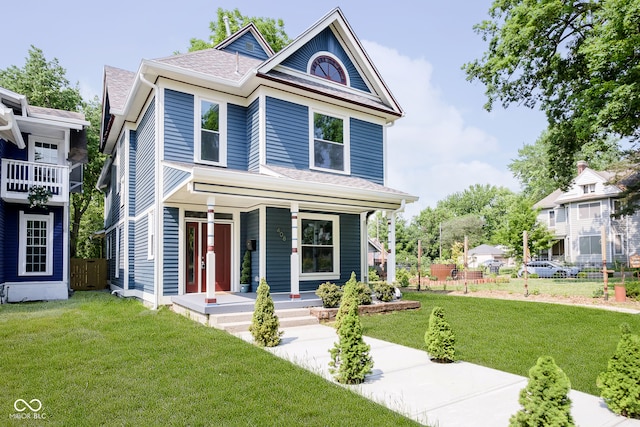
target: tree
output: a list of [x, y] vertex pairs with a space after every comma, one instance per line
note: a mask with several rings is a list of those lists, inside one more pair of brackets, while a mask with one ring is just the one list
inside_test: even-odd
[[[87, 102], [83, 101], [77, 86], [72, 87], [66, 77], [66, 71], [55, 58], [51, 61], [47, 61], [41, 49], [31, 46], [24, 67], [20, 68], [14, 65], [0, 71], [0, 86], [26, 96], [31, 105], [70, 111], [82, 111], [91, 125], [87, 130], [87, 144], [89, 163], [83, 166], [83, 193], [72, 193], [71, 200], [70, 256], [100, 256], [101, 243], [90, 239], [93, 232], [102, 228], [103, 197], [95, 187], [105, 158], [99, 153], [99, 138], [101, 106], [97, 97]], [[88, 218], [83, 216], [89, 211]]]
[[487, 100], [485, 108], [490, 111], [497, 100], [506, 108], [514, 102], [532, 108], [539, 106], [546, 114], [548, 122], [548, 157], [556, 160], [548, 175], [563, 189], [568, 187], [574, 172], [574, 155], [586, 144], [603, 147], [607, 144], [608, 136], [627, 138], [637, 141], [640, 136], [640, 87], [637, 83], [640, 78], [640, 55], [636, 54], [640, 41], [640, 0], [579, 0], [570, 2], [559, 0], [536, 2], [521, 0], [495, 0], [488, 12], [490, 18], [473, 27], [489, 45], [482, 58], [463, 65], [469, 81], [478, 80], [485, 84]]
[[210, 42], [195, 38], [190, 39], [189, 52], [207, 49], [216, 45], [228, 37], [224, 17], [228, 17], [229, 21], [229, 29], [232, 34], [236, 32], [249, 23], [254, 23], [267, 42], [276, 53], [287, 45], [290, 41], [284, 29], [284, 21], [281, 19], [277, 19], [261, 17], [251, 17], [243, 15], [236, 7], [233, 11], [217, 8], [217, 20], [210, 22], [211, 35], [209, 37]]
[[495, 240], [508, 247], [509, 255], [522, 260], [523, 248], [523, 231], [528, 231], [528, 246], [529, 252], [533, 254], [551, 247], [553, 242], [553, 236], [546, 226], [537, 220], [538, 209], [533, 209], [533, 201], [522, 195], [514, 195], [505, 215], [505, 220], [496, 231]]
[[567, 396], [571, 386], [568, 377], [555, 363], [552, 357], [547, 356], [538, 358], [536, 365], [530, 369], [528, 385], [520, 391], [519, 403], [524, 407], [510, 418], [510, 426], [553, 426], [562, 427], [575, 426], [570, 412], [571, 401]]
[[608, 363], [607, 370], [598, 376], [597, 384], [601, 391], [601, 396], [612, 411], [623, 416], [640, 418], [640, 337], [631, 333], [630, 326], [624, 322], [621, 326], [621, 337], [615, 353]]
[[274, 304], [273, 300], [270, 294], [270, 288], [265, 279], [261, 278], [257, 291], [257, 295], [254, 312], [252, 318], [252, 322], [249, 329], [254, 339], [254, 342], [260, 346], [273, 347], [279, 344], [282, 333], [279, 329], [279, 320], [275, 313]]
[[[508, 166], [516, 178], [520, 181], [523, 194], [534, 200], [540, 200], [560, 187], [558, 182], [549, 178], [555, 166], [555, 159], [549, 158], [549, 145], [553, 143], [550, 139], [549, 132], [544, 131], [534, 144], [527, 144], [518, 150], [518, 158], [512, 161]], [[603, 148], [596, 144], [586, 143], [573, 157], [574, 166], [572, 176], [575, 177], [577, 173], [576, 163], [580, 160], [585, 160], [593, 170], [607, 170], [622, 159], [623, 154], [617, 141], [610, 140]]]
[[373, 365], [373, 360], [369, 353], [371, 347], [364, 342], [362, 334], [362, 325], [358, 315], [358, 308], [357, 304], [350, 304], [348, 312], [341, 322], [340, 326], [337, 331], [339, 338], [339, 342], [335, 343], [333, 348], [329, 350], [331, 357], [329, 364], [331, 373], [339, 383], [350, 384], [358, 384], [363, 382], [367, 374], [371, 373]]
[[455, 361], [455, 336], [449, 324], [444, 317], [444, 309], [436, 305], [430, 314], [428, 328], [424, 336], [427, 352], [433, 360], [442, 363], [449, 363]]

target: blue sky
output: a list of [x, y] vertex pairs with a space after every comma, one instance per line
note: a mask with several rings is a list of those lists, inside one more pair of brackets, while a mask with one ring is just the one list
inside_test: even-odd
[[209, 21], [215, 20], [217, 7], [228, 9], [239, 8], [244, 15], [280, 18], [284, 20], [286, 33], [293, 39], [336, 6], [340, 7], [378, 69], [405, 111], [405, 116], [388, 130], [388, 185], [420, 197], [420, 202], [408, 206], [404, 217], [409, 218], [452, 193], [463, 191], [473, 184], [490, 184], [518, 191], [520, 186], [506, 167], [524, 144], [532, 144], [546, 126], [544, 114], [515, 105], [506, 110], [498, 105], [490, 114], [484, 110], [484, 86], [466, 81], [461, 65], [481, 56], [487, 46], [471, 27], [487, 17], [491, 0], [442, 0], [351, 1], [341, 4], [289, 1], [258, 2], [254, 0], [216, 1], [192, 0], [181, 2], [160, 0], [152, 3], [133, 0], [113, 0], [98, 3], [82, 0], [11, 2], [3, 7], [3, 32], [5, 36], [0, 61], [0, 70], [12, 65], [22, 67], [31, 44], [41, 49], [47, 59], [57, 58], [72, 84], [78, 83], [84, 96], [100, 95], [104, 64], [136, 71], [141, 60], [168, 56], [177, 51], [186, 52], [191, 37], [209, 39]]

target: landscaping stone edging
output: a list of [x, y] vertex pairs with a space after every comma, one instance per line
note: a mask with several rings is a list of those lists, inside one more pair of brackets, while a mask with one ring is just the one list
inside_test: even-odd
[[[383, 302], [379, 302], [368, 305], [361, 305], [357, 308], [360, 315], [365, 314], [381, 313], [391, 311], [411, 309], [417, 309], [421, 307], [420, 301], [400, 300], [402, 301]], [[310, 314], [316, 317], [320, 320], [334, 320], [339, 308], [312, 307], [310, 310]]]

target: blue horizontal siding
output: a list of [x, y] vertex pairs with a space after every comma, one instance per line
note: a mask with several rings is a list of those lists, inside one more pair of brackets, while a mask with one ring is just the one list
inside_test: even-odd
[[383, 129], [381, 125], [363, 121], [355, 118], [350, 118], [350, 146], [351, 168], [351, 175], [369, 180], [380, 185], [384, 185], [384, 160], [383, 137]]
[[165, 166], [164, 165], [163, 172], [164, 191], [163, 195], [165, 196], [176, 188], [190, 177], [190, 173], [185, 171]]
[[291, 218], [289, 210], [280, 208], [267, 208], [266, 213], [266, 250], [267, 254], [266, 267], [266, 278], [272, 292], [290, 292], [291, 286], [291, 276], [290, 272], [291, 258]]
[[163, 257], [163, 295], [178, 295], [178, 277], [179, 255], [179, 209], [175, 208], [169, 208], [165, 207], [163, 211], [163, 231], [162, 235]]
[[134, 265], [135, 271], [135, 275], [134, 288], [149, 293], [153, 293], [154, 289], [154, 260], [147, 260], [148, 250], [148, 219], [147, 215], [143, 215], [140, 220], [135, 222], [135, 232], [136, 236], [135, 243], [135, 261]]
[[136, 135], [136, 130], [130, 131], [129, 154], [129, 172], [128, 195], [129, 208], [128, 215], [130, 216], [134, 216], [136, 211], [136, 187], [135, 183], [136, 171], [137, 140]]
[[194, 95], [167, 89], [165, 89], [164, 128], [164, 159], [170, 161], [184, 162], [193, 163], [194, 157]]
[[154, 200], [155, 180], [155, 148], [156, 144], [155, 123], [155, 98], [145, 112], [137, 130], [136, 176], [135, 180], [136, 186], [135, 190], [136, 196], [136, 216], [139, 215], [152, 205]]
[[243, 107], [232, 104], [227, 104], [227, 167], [231, 169], [241, 170], [245, 171], [248, 170], [248, 146], [247, 123], [247, 109]]
[[[254, 254], [259, 254], [261, 244], [259, 230], [260, 219], [259, 210], [255, 210], [250, 212], [246, 213], [246, 239], [256, 240], [256, 250]], [[252, 256], [251, 262], [253, 275], [252, 278], [252, 287], [255, 292], [259, 283], [259, 277], [257, 282], [255, 278], [260, 270], [259, 256]]]
[[306, 106], [274, 98], [266, 97], [266, 164], [288, 167], [298, 169], [309, 169], [309, 112]]
[[231, 53], [239, 53], [239, 54], [261, 60], [265, 60], [269, 57], [262, 47], [255, 38], [251, 32], [247, 32], [222, 50]]
[[327, 28], [308, 42], [283, 62], [284, 66], [306, 73], [311, 58], [318, 52], [329, 52], [338, 57], [345, 67], [345, 72], [349, 77], [350, 86], [363, 91], [370, 92], [364, 80], [340, 43], [336, 38], [331, 29]]
[[247, 135], [247, 140], [249, 145], [248, 150], [248, 170], [253, 171], [259, 170], [259, 129], [260, 123], [259, 116], [259, 100], [256, 99], [255, 101], [251, 103], [247, 109], [247, 119], [246, 123], [247, 127], [246, 131]]

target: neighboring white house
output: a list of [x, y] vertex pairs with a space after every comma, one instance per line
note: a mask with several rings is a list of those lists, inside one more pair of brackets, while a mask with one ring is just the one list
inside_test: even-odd
[[506, 265], [510, 261], [506, 258], [505, 251], [499, 247], [486, 244], [482, 244], [478, 246], [469, 250], [468, 254], [469, 260], [469, 266], [473, 268], [478, 267], [485, 261], [493, 259], [504, 262]]
[[636, 214], [615, 219], [610, 216], [620, 201], [621, 188], [608, 184], [616, 174], [606, 171], [596, 171], [588, 167], [586, 161], [577, 162], [578, 174], [567, 191], [556, 190], [533, 206], [540, 209], [538, 219], [555, 234], [555, 242], [547, 252], [539, 254], [540, 258], [546, 258], [578, 264], [598, 264], [602, 262], [602, 246], [601, 238], [603, 225], [606, 238], [605, 246], [607, 262], [619, 261], [627, 264], [629, 255], [640, 252], [640, 236], [638, 232], [640, 224], [640, 215]]

